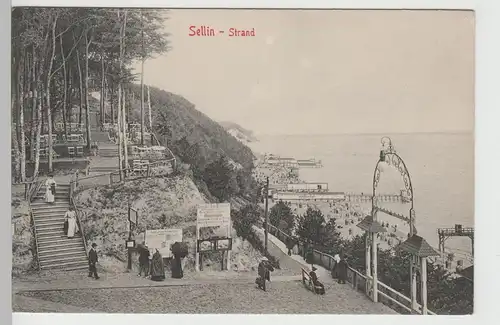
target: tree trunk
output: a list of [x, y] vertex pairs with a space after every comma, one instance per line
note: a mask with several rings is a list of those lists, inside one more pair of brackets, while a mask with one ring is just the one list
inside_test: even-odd
[[142, 45], [141, 76], [141, 104], [140, 108], [141, 118], [141, 146], [144, 146], [144, 65], [145, 61], [144, 42], [144, 29], [143, 16], [143, 12], [141, 8], [141, 31]]
[[53, 63], [55, 55], [56, 43], [56, 33], [55, 33], [57, 21], [57, 14], [52, 25], [52, 54], [49, 63], [49, 67], [47, 72], [46, 87], [45, 89], [46, 93], [47, 118], [48, 134], [48, 172], [51, 173], [52, 171], [52, 165], [53, 161], [52, 152], [53, 148], [52, 137], [52, 112], [50, 98], [50, 92], [51, 78]]
[[[124, 33], [125, 23], [125, 19], [124, 22], [120, 27], [119, 50], [119, 67], [118, 90], [118, 97], [117, 106], [118, 112], [117, 110], [118, 116], [117, 121], [118, 125], [119, 141], [118, 145], [119, 147], [119, 159], [120, 181], [124, 180], [123, 179], [123, 174], [122, 153], [123, 133], [121, 113], [121, 106], [122, 94], [121, 90], [122, 84], [122, 73], [123, 53]], [[118, 21], [121, 17], [119, 8], [117, 12], [118, 16]]]
[[15, 67], [19, 65], [18, 58], [13, 57], [13, 64], [12, 68], [16, 75], [12, 74], [11, 81], [12, 85], [17, 85], [13, 89], [14, 93], [12, 93], [11, 98], [11, 111], [14, 118], [15, 128], [12, 130], [16, 133], [12, 137], [13, 144], [14, 150], [14, 176], [15, 182], [18, 182], [20, 178], [20, 170], [21, 166], [20, 161], [20, 157], [19, 140], [17, 135], [19, 126], [19, 116], [18, 112], [19, 102], [19, 91], [18, 87], [19, 73], [18, 69]]
[[87, 146], [87, 150], [90, 151], [91, 145], [91, 137], [90, 114], [90, 110], [88, 96], [89, 98], [88, 89], [88, 79], [89, 71], [88, 62], [89, 52], [88, 52], [90, 44], [91, 44], [91, 40], [89, 41], [87, 33], [85, 35], [85, 45], [86, 43], [85, 50], [85, 97], [86, 119], [86, 132]]
[[36, 72], [36, 59], [35, 48], [36, 47], [32, 46], [32, 87], [32, 116], [31, 131], [32, 129], [31, 136], [31, 149], [30, 160], [34, 161], [35, 153], [36, 131], [38, 127], [39, 122], [37, 119], [37, 95]]
[[[41, 131], [42, 125], [41, 121], [43, 117], [42, 114], [42, 100], [41, 95], [42, 91], [35, 88], [35, 93], [37, 97], [37, 124], [35, 144], [35, 158], [33, 174], [33, 179], [37, 178], [39, 173], [40, 157], [40, 147]], [[37, 79], [37, 88], [40, 83], [40, 74], [38, 74]]]
[[73, 104], [72, 106], [73, 100], [72, 102], [73, 94], [73, 71], [72, 66], [70, 63], [68, 71], [68, 75], [67, 90], [66, 89], [67, 95], [66, 113], [67, 119], [67, 124], [69, 124], [69, 130], [68, 134], [70, 133], [71, 129], [72, 118], [73, 112]]
[[113, 125], [115, 124], [115, 120], [114, 103], [115, 97], [114, 88], [114, 84], [112, 80], [111, 79], [109, 83], [110, 95], [110, 106], [111, 120], [111, 124]]
[[128, 159], [128, 124], [126, 118], [126, 98], [124, 95], [124, 99], [122, 101], [122, 109], [123, 127], [124, 139], [123, 143], [124, 149], [124, 168], [127, 170], [129, 168]]
[[151, 104], [150, 95], [150, 88], [148, 85], [147, 89], [148, 101], [148, 109], [149, 125], [149, 129], [151, 141], [151, 146], [155, 145], [154, 144], [153, 141], [153, 137], [152, 120]]
[[63, 86], [63, 100], [62, 115], [64, 127], [64, 133], [66, 137], [66, 139], [68, 138], [68, 134], [66, 117], [67, 111], [67, 76], [66, 63], [64, 51], [63, 46], [63, 38], [61, 35], [60, 40], [60, 48], [62, 60], [63, 61], [62, 65], [63, 69], [62, 68]]
[[21, 181], [24, 182], [26, 181], [26, 153], [25, 142], [24, 119], [24, 71], [22, 70], [24, 62], [19, 60], [17, 63], [18, 67], [17, 66], [18, 94], [18, 105], [19, 113], [20, 135], [20, 171]]
[[[127, 128], [125, 110], [125, 101], [123, 98], [122, 102], [122, 106], [124, 107], [121, 108], [122, 112], [123, 124], [123, 136], [124, 142], [123, 140], [124, 152], [124, 167], [127, 171], [128, 167], [128, 163], [127, 142]], [[120, 51], [121, 49], [120, 66], [120, 75], [122, 78], [123, 74], [123, 61], [124, 53], [125, 39], [125, 35], [127, 20], [127, 11], [125, 8], [124, 13], [124, 18], [121, 39], [120, 37], [121, 42]]]
[[84, 99], [83, 82], [81, 66], [80, 61], [80, 55], [78, 49], [77, 51], [77, 64], [79, 80], [79, 91], [80, 95], [79, 96], [80, 102], [79, 117], [78, 122], [80, 126], [82, 123], [82, 112], [84, 105]]
[[104, 54], [104, 50], [102, 50], [101, 57], [101, 85], [100, 112], [100, 117], [101, 127], [103, 127], [105, 122], [105, 110], [104, 106], [105, 100], [104, 101], [105, 93], [105, 71]]
[[[117, 121], [118, 131], [118, 139], [119, 163], [120, 181], [124, 180], [123, 179], [123, 163], [122, 159], [123, 155], [123, 149], [122, 145], [123, 141], [122, 124], [121, 117], [121, 110], [119, 109], [117, 113], [118, 115]], [[121, 86], [119, 83], [118, 88], [118, 97], [117, 99], [118, 103], [118, 107], [120, 107], [121, 103]]]

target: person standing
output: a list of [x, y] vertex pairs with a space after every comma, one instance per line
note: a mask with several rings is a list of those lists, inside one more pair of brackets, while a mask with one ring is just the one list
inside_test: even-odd
[[98, 256], [96, 250], [97, 244], [93, 243], [92, 246], [92, 247], [89, 252], [89, 258], [88, 256], [89, 262], [89, 273], [88, 277], [94, 277], [96, 280], [100, 278], [99, 277], [97, 273], [96, 264], [98, 261]]
[[260, 276], [256, 279], [256, 283], [260, 289], [266, 291], [266, 281], [270, 281], [270, 272], [274, 271], [274, 269], [267, 258], [268, 257], [263, 257], [261, 261], [258, 266], [258, 276]]
[[71, 205], [65, 215], [65, 223], [67, 223], [67, 227], [66, 232], [68, 240], [69, 239], [73, 238], [78, 229], [76, 218], [76, 213], [74, 209]]
[[151, 273], [150, 271], [151, 276], [151, 280], [156, 281], [163, 281], [165, 278], [165, 272], [164, 267], [163, 258], [158, 249], [156, 249], [156, 251], [153, 255], [151, 263]]
[[54, 179], [52, 174], [49, 174], [48, 178], [45, 183], [45, 202], [51, 204], [55, 203], [56, 185], [56, 183]]
[[341, 284], [345, 284], [347, 279], [347, 271], [349, 266], [347, 260], [347, 255], [344, 255], [338, 263], [337, 265], [338, 275], [338, 283]]
[[141, 247], [140, 246], [139, 259], [139, 265], [140, 267], [138, 276], [141, 276], [143, 272], [146, 278], [149, 274], [149, 267], [150, 253], [148, 248], [144, 241]]

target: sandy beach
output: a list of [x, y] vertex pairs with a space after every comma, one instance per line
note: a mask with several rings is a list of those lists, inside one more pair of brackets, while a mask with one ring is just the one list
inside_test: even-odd
[[[355, 203], [346, 201], [332, 202], [309, 201], [305, 202], [290, 203], [293, 212], [297, 215], [303, 215], [309, 207], [320, 210], [325, 217], [327, 223], [331, 218], [335, 218], [337, 227], [342, 237], [346, 239], [350, 239], [357, 235], [361, 235], [363, 232], [357, 225], [364, 217], [370, 213], [370, 208], [369, 204]], [[255, 161], [255, 165], [254, 176], [258, 182], [264, 184], [267, 176], [269, 180], [270, 187], [280, 184], [303, 183], [299, 176], [298, 170], [294, 168], [271, 165], [266, 164], [262, 155], [258, 155], [259, 158]], [[397, 225], [383, 222], [388, 233], [380, 234], [380, 238], [379, 248], [386, 249], [396, 246], [406, 239], [406, 234], [398, 230]], [[269, 199], [269, 210], [278, 202]]]

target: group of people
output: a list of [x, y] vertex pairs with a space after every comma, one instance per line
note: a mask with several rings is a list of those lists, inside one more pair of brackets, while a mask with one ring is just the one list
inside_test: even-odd
[[[349, 266], [347, 260], [347, 255], [343, 255], [342, 259], [337, 253], [334, 257], [334, 265], [332, 268], [331, 273], [333, 278], [338, 280], [338, 284], [345, 284], [347, 279], [347, 271]], [[258, 287], [264, 291], [266, 291], [266, 281], [270, 281], [270, 273], [274, 271], [274, 268], [266, 256], [265, 258], [264, 256], [258, 266], [258, 276], [255, 282], [258, 286]], [[317, 268], [313, 266], [309, 274], [316, 293], [323, 295], [325, 294], [325, 289], [324, 284], [320, 282], [316, 273]]]
[[165, 278], [165, 269], [162, 256], [158, 249], [156, 249], [152, 257], [151, 256], [149, 249], [144, 241], [139, 247], [139, 272], [138, 276], [150, 277], [151, 280], [156, 281], [163, 281]]

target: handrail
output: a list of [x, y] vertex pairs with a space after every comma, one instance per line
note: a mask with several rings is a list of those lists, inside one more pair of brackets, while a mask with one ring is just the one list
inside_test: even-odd
[[406, 301], [411, 303], [411, 299], [409, 298], [397, 291], [385, 284], [381, 282], [378, 282], [378, 284], [382, 287], [383, 287], [389, 291], [394, 293]]
[[[32, 196], [31, 194], [27, 196], [28, 207], [31, 221], [33, 222], [34, 235], [35, 243], [36, 256], [37, 264], [37, 269], [40, 270], [39, 253], [39, 248], [38, 244], [37, 235], [36, 224], [31, 205]], [[34, 181], [35, 184], [39, 182], [41, 186], [41, 182], [35, 181], [37, 182]], [[35, 186], [39, 189], [41, 187], [39, 186]]]
[[[77, 193], [77, 187], [79, 182], [89, 180], [89, 179], [102, 177], [107, 175], [109, 178], [107, 185], [113, 184], [112, 177], [120, 174], [120, 170], [116, 170], [116, 171], [94, 175], [82, 177], [78, 177], [78, 172], [76, 172], [74, 178], [70, 181], [70, 185], [73, 189], [73, 194]], [[158, 166], [165, 165], [173, 161], [175, 162], [175, 157], [164, 160], [160, 160], [148, 163], [147, 165], [146, 175], [142, 177], [146, 178], [153, 176], [160, 176], [158, 175], [151, 175], [151, 169]], [[125, 169], [121, 171], [125, 173], [125, 177], [124, 182], [128, 178], [130, 179], [131, 172], [134, 172], [134, 167]], [[135, 177], [131, 179], [134, 180], [142, 178], [140, 177]], [[101, 184], [97, 184], [96, 186], [103, 185]], [[171, 166], [173, 171], [175, 169]]]
[[76, 183], [70, 182], [69, 200], [70, 206], [73, 206], [75, 213], [80, 232], [83, 242], [86, 256], [88, 259], [88, 249], [83, 224], [79, 216], [81, 212], [76, 205], [74, 201], [74, 196], [76, 187], [75, 186]]

